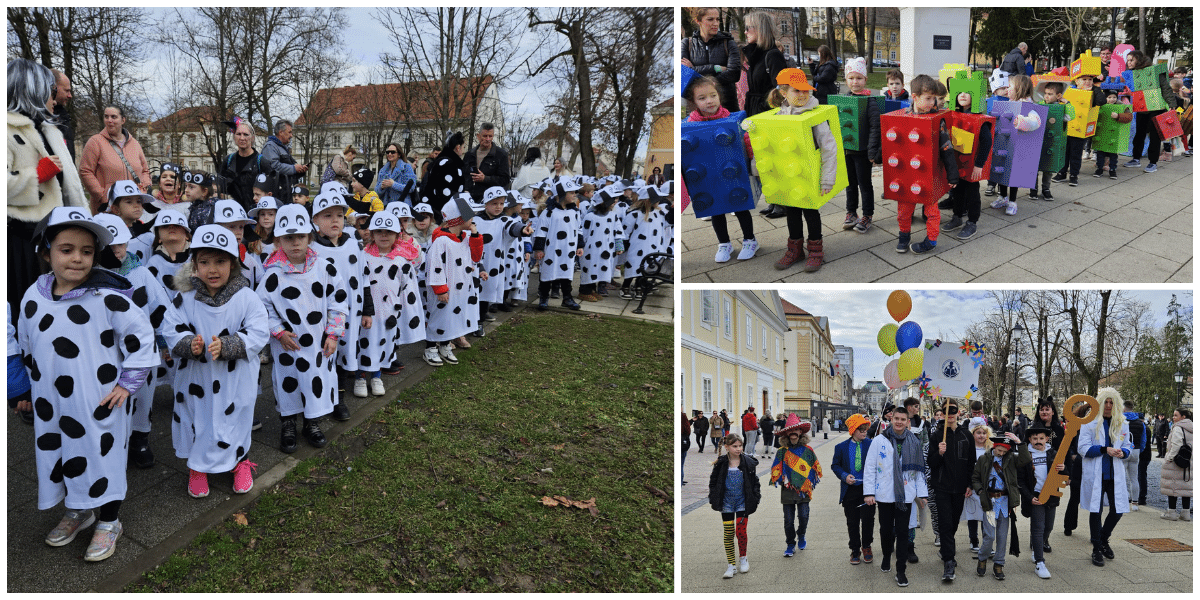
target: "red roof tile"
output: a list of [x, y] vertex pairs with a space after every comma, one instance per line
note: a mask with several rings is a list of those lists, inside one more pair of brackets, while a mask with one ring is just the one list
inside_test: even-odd
[[785, 315], [812, 316], [808, 312], [781, 298], [781, 302], [784, 310]]
[[[438, 96], [439, 80], [406, 83], [368, 84], [317, 90], [304, 113], [333, 112], [321, 120], [328, 124], [353, 124], [365, 122], [398, 121], [404, 118], [399, 109], [399, 101], [407, 97], [412, 99], [413, 107], [411, 118], [415, 120], [430, 120], [438, 116], [434, 105], [429, 101]], [[463, 97], [469, 97], [471, 90], [475, 92], [477, 102], [482, 99], [483, 93], [493, 82], [491, 75], [480, 78], [460, 79], [451, 83]], [[465, 102], [460, 109], [463, 114], [451, 115], [452, 118], [469, 118], [471, 106]], [[307, 119], [303, 112], [295, 121], [296, 126], [302, 126]], [[394, 97], [397, 101], [383, 101]]]

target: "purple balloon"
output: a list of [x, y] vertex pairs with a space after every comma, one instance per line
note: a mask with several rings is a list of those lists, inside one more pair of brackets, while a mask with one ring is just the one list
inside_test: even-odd
[[896, 344], [901, 353], [910, 349], [919, 347], [923, 341], [923, 333], [921, 327], [915, 322], [909, 321], [902, 324], [897, 331], [896, 338]]

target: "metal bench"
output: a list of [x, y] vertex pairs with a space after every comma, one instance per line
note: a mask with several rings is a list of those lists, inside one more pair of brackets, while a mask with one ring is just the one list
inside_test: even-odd
[[643, 257], [640, 267], [641, 277], [635, 284], [635, 289], [640, 295], [639, 305], [632, 313], [637, 314], [644, 314], [643, 308], [647, 295], [654, 291], [661, 284], [673, 284], [674, 280], [674, 255], [663, 253], [652, 253]]

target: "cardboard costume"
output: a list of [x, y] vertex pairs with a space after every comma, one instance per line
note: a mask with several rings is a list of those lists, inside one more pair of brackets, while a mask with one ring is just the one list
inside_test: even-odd
[[756, 204], [749, 177], [749, 167], [743, 143], [743, 134], [739, 125], [746, 115], [744, 111], [739, 111], [724, 119], [681, 123], [681, 136], [680, 140], [685, 189], [697, 217], [704, 217], [753, 209]]

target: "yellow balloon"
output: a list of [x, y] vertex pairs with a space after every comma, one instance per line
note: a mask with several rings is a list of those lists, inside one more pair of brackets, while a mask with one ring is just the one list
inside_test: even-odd
[[884, 325], [877, 334], [877, 343], [881, 351], [887, 356], [891, 356], [899, 352], [895, 340], [896, 333], [899, 326], [893, 323]]
[[913, 348], [904, 352], [900, 355], [898, 368], [900, 379], [904, 381], [915, 379], [921, 376], [923, 369], [923, 351], [919, 348]]
[[902, 290], [896, 290], [891, 293], [887, 300], [887, 307], [890, 314], [895, 321], [900, 322], [904, 320], [909, 314], [912, 308], [912, 302], [908, 293]]

